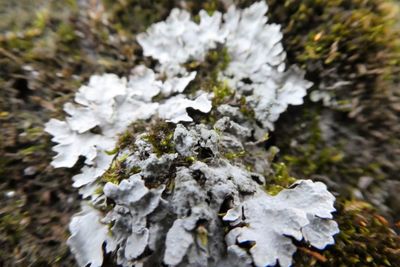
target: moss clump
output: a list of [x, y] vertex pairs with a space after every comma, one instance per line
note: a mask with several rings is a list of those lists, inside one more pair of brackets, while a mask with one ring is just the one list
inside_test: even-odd
[[225, 158], [231, 161], [235, 160], [236, 159], [245, 157], [247, 153], [245, 152], [247, 151], [241, 150], [243, 151], [233, 152], [228, 152], [223, 155]]
[[[127, 167], [126, 169], [126, 164], [125, 162], [127, 158], [130, 155], [126, 154], [122, 156], [115, 158], [112, 163], [110, 167], [102, 176], [100, 180], [105, 184], [105, 183], [110, 182], [118, 185], [123, 179], [127, 179], [133, 174]], [[140, 168], [139, 171], [137, 172], [140, 172]]]
[[343, 162], [344, 154], [340, 148], [338, 147], [326, 145], [326, 144], [321, 136], [321, 130], [319, 127], [319, 120], [321, 119], [318, 115], [312, 113], [305, 114], [304, 120], [309, 121], [307, 129], [310, 131], [305, 142], [300, 145], [291, 148], [294, 153], [291, 155], [283, 155], [283, 160], [290, 166], [296, 170], [300, 170], [302, 175], [306, 177], [315, 174], [323, 174], [330, 173], [332, 166], [338, 165]]
[[243, 96], [242, 96], [239, 101], [240, 109], [241, 113], [247, 117], [247, 118], [251, 120], [255, 120], [255, 113], [253, 109], [248, 105], [247, 104], [246, 98]]
[[281, 162], [282, 163], [273, 163], [272, 166], [272, 173], [273, 174], [268, 177], [267, 178], [266, 188], [265, 188], [267, 193], [271, 195], [276, 195], [282, 190], [289, 187], [289, 186], [293, 184], [296, 180], [295, 178], [291, 176], [288, 168], [285, 163]]
[[400, 237], [390, 228], [389, 223], [372, 208], [368, 203], [357, 201], [347, 201], [340, 198], [337, 202], [338, 213], [336, 217], [341, 232], [335, 236], [335, 244], [322, 251], [318, 251], [302, 246], [295, 255], [295, 266], [330, 266], [335, 267], [360, 266], [400, 266], [400, 259], [398, 255], [400, 248]]
[[13, 202], [8, 204], [10, 205], [6, 208], [6, 211], [2, 210], [0, 213], [0, 235], [1, 239], [0, 243], [3, 246], [16, 246], [20, 242], [23, 237], [23, 232], [26, 226], [26, 222], [24, 223], [23, 219], [29, 215], [23, 212], [22, 211], [18, 201]]
[[158, 1], [134, 0], [126, 0], [117, 2], [108, 0], [102, 0], [103, 4], [109, 15], [109, 19], [112, 23], [112, 27], [116, 29], [122, 34], [129, 34], [129, 32], [144, 32], [151, 24], [159, 21], [165, 19], [171, 9], [177, 6], [174, 1], [166, 0]]
[[212, 91], [214, 95], [212, 99], [212, 103], [213, 107], [217, 107], [222, 104], [225, 103], [235, 95], [225, 82], [217, 82], [216, 85], [213, 86]]
[[195, 61], [191, 61], [185, 64], [185, 67], [190, 71], [196, 71], [197, 73], [195, 80], [190, 83], [188, 87], [185, 91], [186, 94], [191, 94], [197, 92], [199, 88], [209, 92], [213, 92], [214, 90], [221, 91], [221, 87], [224, 91], [228, 90], [227, 85], [218, 79], [219, 74], [226, 69], [230, 61], [230, 57], [226, 47], [220, 46], [215, 49], [208, 52], [203, 62]]
[[[321, 128], [330, 123], [318, 105], [308, 104], [308, 108], [300, 110], [296, 109], [291, 113], [284, 114], [276, 125], [276, 131], [271, 134], [276, 146], [280, 148], [278, 159], [286, 164], [293, 176], [303, 179], [307, 179], [319, 177], [329, 177], [329, 180], [340, 185], [339, 192], [344, 195], [352, 193], [351, 191], [357, 184], [359, 177], [366, 176], [373, 177], [377, 179], [383, 179], [387, 177], [384, 173], [380, 162], [373, 158], [363, 158], [363, 154], [351, 152], [350, 145], [355, 146], [347, 135], [342, 135], [340, 131], [338, 132], [331, 130], [332, 137], [327, 138], [326, 133], [323, 133]], [[336, 127], [346, 127], [341, 124], [336, 125]]]
[[[389, 1], [381, 0], [335, 0], [331, 1], [311, 0], [306, 1], [292, 0], [279, 1], [269, 0], [270, 12], [271, 19], [283, 24], [285, 36], [284, 41], [289, 54], [289, 59], [303, 65], [310, 72], [316, 75], [321, 79], [325, 79], [326, 69], [332, 67], [338, 68], [336, 74], [342, 77], [356, 75], [352, 78], [361, 76], [375, 78], [384, 71], [393, 72], [389, 69], [399, 63], [400, 56], [398, 53], [399, 43], [394, 36], [399, 36], [392, 26], [395, 22], [395, 14], [396, 6]], [[380, 68], [379, 72], [369, 72]], [[361, 68], [367, 71], [363, 74]]]
[[154, 152], [158, 157], [164, 154], [171, 153], [175, 153], [175, 147], [173, 142], [174, 126], [173, 124], [162, 121], [159, 121], [149, 129], [145, 140], [149, 142], [153, 147]]
[[[303, 1], [297, 0], [267, 0], [270, 7], [269, 16], [272, 21], [282, 24], [284, 35], [284, 47], [288, 54], [288, 60], [293, 64], [300, 64], [306, 71], [308, 79], [314, 82], [316, 88], [328, 89], [329, 94], [336, 100], [335, 108], [344, 112], [359, 123], [358, 128], [363, 131], [363, 135], [388, 141], [398, 140], [399, 120], [397, 107], [399, 100], [395, 83], [399, 81], [400, 67], [400, 31], [398, 25], [398, 4], [390, 0], [334, 0], [330, 1], [312, 0]], [[385, 128], [384, 133], [379, 133], [381, 128]]]
[[141, 133], [146, 131], [146, 121], [139, 120], [134, 123], [128, 127], [128, 129], [123, 133], [119, 135], [118, 139], [117, 144], [114, 150], [110, 152], [110, 154], [114, 154], [127, 148], [128, 149], [132, 150], [136, 147], [134, 143], [136, 139], [136, 135], [137, 133]]
[[223, 72], [228, 66], [231, 60], [230, 56], [226, 47], [222, 47], [222, 48], [215, 50], [213, 50], [209, 51], [206, 57], [206, 62], [211, 66], [213, 66], [213, 69], [211, 73], [211, 77], [215, 82], [216, 80], [217, 82], [219, 73]]

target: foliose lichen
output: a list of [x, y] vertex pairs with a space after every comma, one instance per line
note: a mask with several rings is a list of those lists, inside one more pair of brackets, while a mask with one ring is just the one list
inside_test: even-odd
[[[296, 248], [289, 236], [321, 249], [334, 242], [333, 237], [340, 230], [332, 217], [334, 197], [322, 183], [301, 179], [273, 196], [269, 194], [265, 177], [271, 174], [271, 152], [265, 148], [266, 134], [274, 128], [274, 123], [289, 105], [301, 105], [311, 83], [303, 79], [303, 73], [295, 67], [285, 68], [286, 55], [281, 44], [282, 35], [279, 25], [267, 23], [265, 2], [258, 2], [243, 10], [231, 6], [226, 13], [200, 11], [198, 23], [192, 21], [187, 11], [174, 9], [165, 21], [154, 24], [137, 38], [145, 54], [160, 62], [153, 70], [142, 65], [135, 68], [128, 80], [111, 74], [92, 77], [88, 85], [81, 87], [75, 97], [76, 104], [67, 103], [63, 108], [68, 115], [65, 121], [51, 119], [44, 129], [54, 136], [52, 140], [58, 144], [53, 148], [57, 154], [52, 163], [54, 167], [72, 167], [81, 155], [86, 158], [81, 173], [73, 177], [74, 183], [84, 198], [82, 213], [76, 215], [70, 224], [71, 236], [68, 242], [80, 266], [101, 266], [105, 253], [114, 253], [117, 265], [128, 266], [145, 264], [180, 266], [272, 266], [278, 263], [282, 266], [290, 266]], [[198, 73], [187, 63], [207, 61], [209, 51], [221, 47], [227, 55], [212, 78], [216, 84], [211, 90], [204, 88], [191, 88], [190, 93], [185, 92]], [[142, 130], [129, 135], [123, 133], [136, 123], [140, 123]]]

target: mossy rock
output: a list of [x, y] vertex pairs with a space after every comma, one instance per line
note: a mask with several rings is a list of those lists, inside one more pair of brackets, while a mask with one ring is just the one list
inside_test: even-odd
[[295, 263], [294, 266], [330, 266], [335, 267], [360, 266], [400, 266], [400, 260], [399, 254], [400, 248], [400, 238], [395, 231], [391, 229], [386, 219], [381, 216], [367, 203], [359, 201], [349, 201], [339, 198], [336, 204], [337, 208], [337, 213], [336, 220], [341, 231], [335, 238], [335, 245], [329, 246], [325, 251], [318, 251], [306, 246], [300, 246], [300, 247], [294, 258]]
[[[0, 8], [9, 11], [0, 24], [0, 122], [2, 126], [0, 168], [1, 193], [17, 189], [18, 196], [31, 200], [19, 207], [11, 200], [4, 200], [8, 207], [0, 214], [0, 229], [6, 236], [2, 241], [3, 251], [0, 255], [0, 265], [13, 266], [18, 261], [27, 266], [72, 266], [72, 259], [65, 244], [67, 233], [66, 227], [70, 214], [77, 210], [77, 204], [67, 204], [71, 197], [76, 200], [68, 178], [78, 171], [55, 171], [46, 167], [50, 159], [50, 143], [42, 131], [42, 125], [51, 117], [61, 117], [63, 103], [70, 99], [79, 86], [95, 73], [113, 72], [122, 75], [128, 75], [131, 69], [139, 63], [152, 64], [151, 60], [143, 58], [134, 35], [143, 31], [152, 23], [165, 19], [173, 7], [187, 8], [194, 16], [202, 7], [211, 13], [216, 10], [225, 11], [224, 1], [181, 1], [175, 0], [151, 1], [140, 0], [102, 1], [104, 5], [92, 6], [92, 15], [81, 15], [78, 1], [70, 0], [65, 2], [49, 1], [19, 1], [17, 6], [11, 6], [9, 1], [0, 0]], [[394, 16], [397, 7], [389, 0], [268, 0], [270, 21], [282, 24], [284, 35], [283, 40], [290, 64], [298, 64], [307, 71], [307, 78], [315, 83], [315, 89], [341, 81], [350, 81], [352, 86], [343, 86], [334, 91], [334, 96], [341, 102], [334, 114], [338, 129], [349, 129], [368, 138], [368, 145], [362, 149], [379, 154], [390, 154], [393, 166], [386, 165], [382, 160], [373, 161], [350, 154], [341, 143], [347, 136], [335, 136], [335, 143], [327, 142], [320, 130], [321, 122], [326, 120], [325, 107], [308, 102], [300, 109], [290, 109], [278, 124], [277, 129], [268, 143], [278, 145], [282, 151], [276, 157], [287, 164], [283, 166], [278, 164], [270, 178], [274, 185], [266, 190], [275, 194], [289, 185], [293, 177], [319, 179], [322, 174], [331, 180], [356, 187], [358, 176], [369, 175], [377, 180], [394, 178], [398, 164], [394, 153], [400, 142], [398, 137], [399, 127], [399, 93], [395, 85], [399, 80], [400, 39]], [[295, 258], [296, 266], [400, 266], [398, 237], [379, 214], [367, 204], [339, 199], [337, 206], [337, 220], [342, 231], [336, 238], [336, 244], [325, 251], [316, 251], [302, 244]], [[201, 86], [216, 95], [214, 106], [231, 101], [234, 97], [226, 86], [217, 82], [209, 73], [198, 73], [198, 77], [190, 86]], [[230, 62], [222, 48], [209, 53], [204, 69], [216, 73]], [[171, 137], [156, 129], [150, 135], [161, 155], [171, 149]], [[141, 129], [133, 129], [120, 138], [119, 150], [131, 146], [132, 136]], [[22, 173], [27, 166], [36, 166], [39, 174], [26, 178]], [[241, 99], [237, 105], [251, 118], [255, 116]], [[246, 153], [229, 153], [225, 156], [239, 160], [246, 157]], [[40, 207], [34, 205], [48, 194], [54, 203], [41, 202]], [[109, 173], [112, 180], [121, 166], [116, 163]], [[255, 1], [234, 1], [242, 8]], [[299, 141], [296, 147], [288, 146], [292, 140]], [[45, 235], [54, 238], [42, 240]], [[193, 61], [193, 71], [198, 67]], [[182, 159], [190, 162], [194, 159]]]

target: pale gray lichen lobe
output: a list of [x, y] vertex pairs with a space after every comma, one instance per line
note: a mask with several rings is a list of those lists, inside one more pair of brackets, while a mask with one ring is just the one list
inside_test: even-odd
[[[265, 2], [259, 2], [241, 11], [232, 6], [224, 15], [216, 11], [211, 17], [204, 11], [200, 11], [200, 23], [193, 22], [187, 11], [174, 9], [166, 21], [156, 23], [137, 38], [145, 54], [159, 61], [154, 70], [139, 65], [128, 79], [109, 74], [93, 77], [87, 86], [83, 86], [76, 95], [75, 104], [67, 103], [64, 108], [68, 116], [65, 121], [51, 120], [45, 130], [54, 136], [54, 151], [58, 153], [53, 162], [54, 167], [72, 167], [81, 155], [87, 159], [81, 173], [73, 177], [74, 183], [84, 198], [83, 211], [72, 219], [69, 244], [80, 266], [102, 266], [104, 253], [112, 253], [117, 264], [124, 266], [238, 266], [273, 266], [279, 262], [280, 266], [290, 266], [296, 248], [291, 239], [302, 240], [319, 249], [334, 242], [332, 236], [338, 232], [337, 224], [332, 220], [334, 197], [322, 183], [303, 179], [273, 196], [266, 193], [266, 178], [271, 172], [271, 152], [266, 148], [265, 136], [288, 105], [301, 105], [311, 83], [303, 79], [303, 74], [296, 68], [285, 69], [285, 52], [281, 44], [282, 34], [278, 25], [267, 23]], [[232, 90], [232, 100], [221, 103], [215, 100], [219, 93], [199, 88], [189, 94], [184, 93], [198, 73], [187, 70], [184, 64], [191, 60], [204, 61], [209, 50], [224, 46], [230, 58], [229, 64], [218, 72], [217, 81]], [[118, 147], [118, 136], [140, 121], [143, 129], [130, 135], [130, 146]], [[249, 120], [249, 109], [255, 115]]]

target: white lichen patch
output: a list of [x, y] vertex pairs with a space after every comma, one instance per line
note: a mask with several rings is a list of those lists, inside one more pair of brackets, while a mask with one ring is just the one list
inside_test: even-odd
[[211, 102], [205, 92], [193, 100], [188, 99], [183, 95], [181, 94], [174, 97], [169, 98], [166, 102], [160, 105], [159, 112], [159, 116], [167, 121], [175, 123], [181, 122], [189, 122], [193, 119], [188, 115], [187, 110], [189, 107], [204, 113], [208, 113], [212, 107]]
[[[112, 151], [118, 138], [118, 134], [123, 132], [132, 123], [138, 120], [145, 120], [157, 114], [161, 117], [176, 123], [180, 121], [192, 121], [191, 117], [186, 113], [186, 109], [190, 107], [205, 113], [209, 112], [211, 108], [211, 102], [205, 94], [200, 95], [197, 99], [192, 100], [181, 94], [167, 100], [162, 103], [152, 102], [153, 97], [162, 94], [168, 96], [174, 93], [181, 93], [197, 73], [193, 72], [183, 77], [174, 77], [163, 82], [157, 79], [156, 74], [150, 69], [143, 66], [138, 66], [128, 81], [113, 74], [107, 74], [100, 76], [93, 76], [87, 86], [82, 86], [77, 93], [75, 99], [76, 104], [66, 103], [64, 109], [69, 116], [63, 121], [52, 119], [46, 125], [45, 130], [53, 136], [52, 141], [59, 143], [52, 149], [58, 153], [51, 164], [55, 167], [72, 167], [77, 161], [80, 155], [86, 158], [82, 172], [74, 177], [74, 186], [79, 187], [90, 184], [103, 174], [110, 166], [113, 156], [106, 153]], [[98, 134], [90, 131], [98, 126]]]
[[[138, 42], [143, 48], [143, 54], [159, 61], [154, 70], [141, 65], [136, 67], [128, 79], [111, 74], [96, 75], [77, 92], [73, 103], [65, 104], [64, 109], [67, 114], [65, 121], [51, 119], [44, 129], [53, 136], [55, 156], [52, 165], [56, 167], [73, 167], [80, 157], [86, 158], [81, 172], [73, 177], [74, 184], [88, 203], [72, 220], [70, 226], [71, 236], [68, 243], [80, 266], [102, 266], [104, 253], [110, 253], [118, 265], [123, 266], [220, 266], [290, 266], [295, 248], [292, 238], [321, 249], [334, 242], [333, 237], [339, 230], [332, 218], [334, 198], [322, 183], [303, 180], [273, 197], [264, 192], [268, 175], [272, 172], [264, 138], [281, 114], [291, 105], [301, 105], [311, 83], [303, 79], [303, 73], [294, 67], [286, 69], [285, 62], [286, 55], [281, 42], [283, 37], [279, 25], [267, 23], [265, 2], [258, 2], [243, 10], [231, 6], [224, 15], [217, 11], [210, 15], [204, 10], [199, 13], [200, 23], [194, 22], [186, 10], [173, 9], [167, 20], [153, 25], [146, 32], [138, 35]], [[214, 88], [199, 88], [196, 75], [205, 71], [186, 70], [186, 63], [205, 60], [211, 49], [222, 48], [226, 51], [230, 60], [214, 77], [215, 83], [227, 85], [229, 93]], [[129, 145], [122, 147], [117, 141], [130, 125], [139, 126], [127, 136]], [[214, 100], [219, 97], [223, 100], [227, 94], [232, 97], [218, 106]]]
[[138, 42], [143, 47], [144, 55], [152, 57], [160, 62], [162, 70], [166, 70], [169, 75], [174, 75], [180, 72], [186, 72], [180, 65], [192, 59], [203, 60], [209, 50], [216, 47], [217, 43], [221, 43], [225, 41], [226, 34], [221, 30], [221, 13], [217, 12], [210, 16], [203, 10], [199, 12], [200, 20], [199, 24], [192, 21], [189, 13], [185, 10], [173, 9], [166, 21], [160, 22], [153, 25], [144, 33], [138, 35]]
[[[140, 168], [139, 172], [122, 181], [118, 184], [108, 183], [104, 186], [104, 196], [114, 204], [107, 207], [112, 208], [101, 222], [112, 226], [108, 236], [102, 236], [96, 244], [105, 242], [107, 251], [117, 251], [117, 263], [123, 266], [128, 266], [151, 262], [156, 265], [163, 263], [172, 266], [263, 266], [274, 266], [278, 261], [281, 266], [290, 266], [296, 248], [291, 239], [302, 240], [317, 248], [322, 249], [333, 242], [332, 236], [338, 232], [337, 224], [332, 220], [333, 204], [335, 199], [323, 183], [306, 180], [300, 180], [290, 188], [282, 191], [277, 196], [271, 196], [264, 192], [265, 180], [262, 174], [250, 172], [241, 164], [234, 164], [221, 157], [221, 152], [232, 147], [224, 142], [227, 136], [246, 149], [246, 134], [234, 134], [227, 129], [216, 131], [205, 125], [192, 124], [185, 126], [177, 124], [173, 137], [176, 153], [167, 153], [158, 158], [154, 153], [152, 145], [146, 139], [146, 135], [138, 135], [135, 144], [135, 148], [126, 159], [126, 170]], [[69, 243], [78, 258], [90, 257], [93, 263], [98, 262], [98, 254], [80, 255], [79, 243]], [[188, 157], [199, 159], [188, 165], [179, 165], [183, 158]], [[75, 231], [74, 240], [81, 240], [85, 232]], [[80, 219], [82, 229], [88, 228], [89, 221]], [[229, 224], [229, 232], [225, 237], [223, 220]], [[223, 118], [215, 124], [221, 125], [227, 119]], [[254, 242], [254, 246], [246, 249], [248, 242]], [[100, 208], [107, 204], [97, 202]]]
[[160, 61], [160, 69], [168, 75], [184, 74], [187, 70], [181, 65], [189, 60], [202, 60], [209, 49], [215, 48], [217, 44], [225, 45], [231, 60], [226, 70], [220, 73], [220, 80], [228, 83], [231, 88], [246, 96], [246, 99], [255, 112], [256, 119], [264, 126], [272, 130], [274, 122], [278, 119], [279, 115], [287, 109], [288, 105], [298, 105], [302, 104], [307, 91], [313, 84], [303, 79], [304, 74], [296, 68], [291, 68], [285, 72], [285, 63], [286, 55], [281, 42], [283, 36], [280, 30], [280, 26], [276, 24], [268, 24], [265, 14], [268, 8], [265, 2], [258, 2], [241, 11], [232, 6], [225, 15], [215, 11], [210, 18], [204, 11], [200, 12], [200, 23], [197, 24], [190, 20], [189, 12], [174, 9], [166, 21], [157, 23], [150, 27], [147, 32], [139, 35], [138, 40], [142, 47], [146, 56], [150, 56]]
[[86, 266], [89, 264], [93, 267], [98, 267], [102, 266], [103, 260], [103, 252], [102, 248], [103, 244], [108, 238], [108, 227], [100, 222], [102, 218], [100, 212], [89, 206], [83, 206], [82, 211], [73, 217], [69, 229], [70, 227], [71, 236], [67, 242], [75, 256], [77, 261], [80, 266]]
[[[284, 267], [292, 265], [292, 254], [296, 251], [296, 247], [292, 242], [290, 237], [300, 241], [304, 238], [307, 241], [313, 246], [322, 249], [326, 246], [334, 242], [332, 236], [339, 231], [337, 224], [331, 220], [332, 216], [331, 212], [335, 211], [333, 204], [335, 199], [332, 194], [328, 192], [325, 185], [319, 182], [315, 183], [309, 180], [303, 180], [293, 185], [294, 188], [282, 190], [278, 195], [273, 197], [260, 190], [252, 197], [244, 201], [239, 205], [233, 209], [229, 210], [223, 219], [230, 222], [234, 228], [228, 233], [227, 240], [234, 246], [245, 243], [254, 242], [254, 245], [249, 249], [256, 266], [274, 266], [278, 261], [280, 266]], [[315, 229], [324, 230], [314, 232]], [[236, 228], [237, 225], [245, 225]]]

